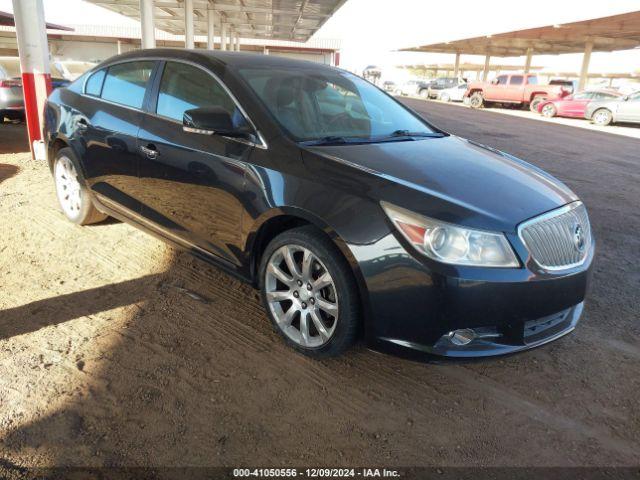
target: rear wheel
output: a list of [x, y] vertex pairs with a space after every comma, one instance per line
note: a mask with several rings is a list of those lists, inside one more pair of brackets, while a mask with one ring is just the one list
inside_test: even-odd
[[533, 112], [537, 113], [538, 111], [538, 107], [541, 102], [545, 100], [544, 96], [539, 95], [535, 95], [532, 99], [529, 105], [530, 110]]
[[592, 123], [602, 126], [606, 126], [612, 123], [613, 118], [611, 111], [605, 108], [602, 108], [595, 111], [592, 117]]
[[469, 102], [469, 105], [473, 108], [480, 108], [484, 105], [484, 100], [482, 95], [480, 92], [476, 92], [471, 95]]
[[557, 110], [555, 106], [551, 103], [550, 103], [543, 105], [541, 112], [542, 115], [548, 118], [551, 118], [557, 115]]
[[102, 221], [108, 216], [100, 212], [94, 206], [89, 192], [81, 175], [79, 166], [74, 153], [70, 148], [62, 148], [57, 152], [53, 169], [57, 198], [65, 216], [72, 222], [81, 225], [93, 224]]
[[301, 227], [284, 232], [271, 241], [264, 252], [260, 267], [260, 284], [263, 303], [275, 328], [290, 346], [308, 356], [319, 358], [339, 355], [354, 343], [359, 325], [359, 301], [354, 278], [348, 264], [334, 244], [324, 234], [313, 227]]

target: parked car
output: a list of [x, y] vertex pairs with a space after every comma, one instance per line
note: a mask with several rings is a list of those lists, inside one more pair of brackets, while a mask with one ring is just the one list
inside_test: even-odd
[[275, 328], [290, 346], [314, 358], [339, 354], [349, 347], [360, 333], [375, 347], [466, 357], [509, 353], [542, 345], [572, 331], [581, 317], [594, 249], [586, 208], [569, 188], [545, 172], [510, 155], [443, 132], [369, 82], [337, 68], [282, 57], [199, 50], [155, 49], [127, 53], [107, 60], [66, 88], [54, 91], [46, 103], [44, 137], [59, 202], [69, 221], [85, 225], [113, 216], [156, 235], [259, 287], [264, 307]]
[[[4, 118], [15, 120], [24, 119], [24, 102], [20, 62], [18, 57], [0, 57], [0, 124]], [[52, 88], [69, 85], [69, 81], [63, 78], [61, 72], [53, 65], [51, 65], [51, 74]]]
[[573, 94], [578, 88], [578, 83], [576, 80], [554, 79], [549, 80], [549, 85], [558, 85], [562, 87], [568, 94]]
[[454, 101], [458, 102], [462, 102], [468, 87], [467, 83], [463, 83], [454, 87], [445, 89], [439, 91], [436, 98], [444, 102]]
[[68, 80], [73, 81], [85, 72], [95, 66], [96, 64], [92, 62], [64, 60], [63, 60], [61, 61], [56, 61], [55, 65], [59, 71], [63, 74], [64, 78]]
[[396, 82], [388, 80], [383, 82], [383, 89], [386, 91], [391, 92], [395, 92], [397, 88]]
[[428, 90], [431, 83], [431, 81], [413, 80], [409, 80], [399, 84], [397, 88], [395, 93], [398, 95], [413, 96], [421, 96], [426, 98], [428, 94]]
[[587, 107], [589, 103], [595, 100], [610, 100], [623, 96], [614, 90], [591, 90], [585, 91], [559, 99], [540, 102], [538, 106], [538, 112], [544, 116], [549, 118], [554, 116], [580, 118], [584, 118]]
[[617, 122], [640, 123], [640, 91], [632, 94], [610, 100], [601, 100], [593, 101], [588, 105], [585, 113], [585, 117], [598, 125], [607, 125]]
[[439, 97], [439, 93], [443, 90], [457, 87], [459, 84], [464, 83], [461, 79], [454, 77], [443, 77], [435, 80], [431, 83], [428, 89], [428, 98], [435, 99]]
[[537, 112], [538, 104], [544, 100], [560, 98], [568, 94], [560, 85], [540, 85], [536, 74], [518, 74], [503, 74], [490, 82], [470, 82], [465, 99], [472, 108], [480, 108], [486, 103], [494, 102], [504, 104], [512, 104], [524, 106], [528, 106], [532, 111]]

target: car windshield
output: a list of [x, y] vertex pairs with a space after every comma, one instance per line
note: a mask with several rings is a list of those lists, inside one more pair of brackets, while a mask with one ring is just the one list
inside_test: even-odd
[[282, 127], [298, 142], [321, 141], [352, 141], [371, 142], [411, 136], [440, 136], [421, 119], [372, 84], [350, 73], [336, 70], [298, 67], [294, 69], [280, 69], [253, 68], [239, 69], [240, 76], [246, 81]]

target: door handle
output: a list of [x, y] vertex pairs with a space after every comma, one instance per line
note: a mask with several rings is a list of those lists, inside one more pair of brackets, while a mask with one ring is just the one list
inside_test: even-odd
[[144, 153], [146, 157], [152, 160], [156, 159], [160, 154], [153, 144], [150, 144], [146, 146], [140, 146], [140, 150]]

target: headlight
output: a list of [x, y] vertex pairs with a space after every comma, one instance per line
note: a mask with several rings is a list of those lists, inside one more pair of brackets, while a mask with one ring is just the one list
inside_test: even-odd
[[443, 222], [422, 216], [385, 202], [381, 202], [381, 206], [403, 236], [421, 253], [434, 260], [449, 264], [472, 266], [497, 267], [518, 267], [519, 263], [509, 243], [504, 234], [471, 229]]

